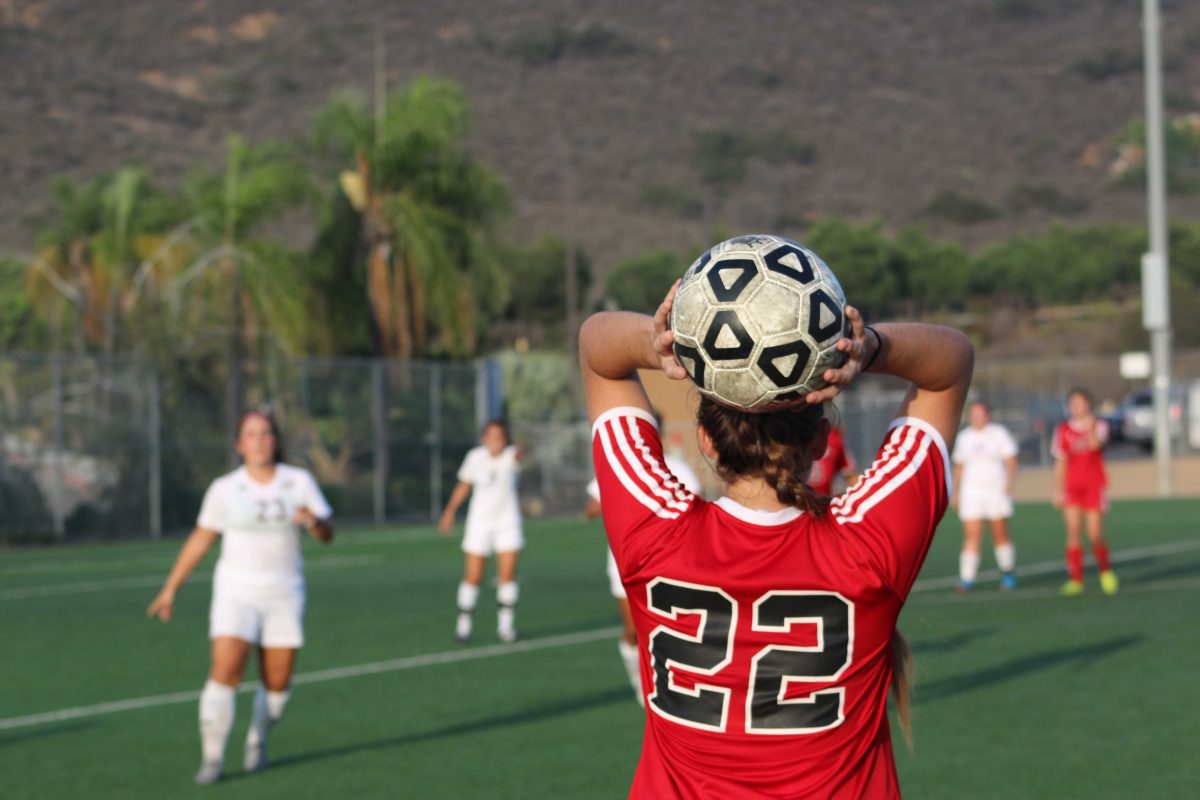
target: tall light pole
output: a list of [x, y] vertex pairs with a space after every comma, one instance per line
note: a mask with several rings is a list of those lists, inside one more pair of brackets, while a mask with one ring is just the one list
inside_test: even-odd
[[1171, 335], [1168, 274], [1169, 274], [1162, 93], [1161, 30], [1158, 0], [1143, 0], [1143, 18], [1148, 218], [1150, 249], [1143, 257], [1142, 268], [1143, 322], [1151, 338], [1155, 424], [1154, 444], [1157, 466], [1157, 489], [1160, 496], [1171, 495], [1171, 476], [1169, 414], [1171, 374]]

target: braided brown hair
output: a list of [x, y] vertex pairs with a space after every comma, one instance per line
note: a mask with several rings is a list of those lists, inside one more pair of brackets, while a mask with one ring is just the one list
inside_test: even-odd
[[727, 483], [742, 477], [761, 477], [774, 491], [780, 502], [814, 514], [822, 514], [828, 509], [829, 499], [817, 495], [805, 482], [812, 464], [809, 446], [817, 434], [824, 406], [814, 405], [771, 413], [750, 413], [728, 408], [706, 398], [701, 398], [697, 420], [711, 438], [717, 457], [717, 473]]

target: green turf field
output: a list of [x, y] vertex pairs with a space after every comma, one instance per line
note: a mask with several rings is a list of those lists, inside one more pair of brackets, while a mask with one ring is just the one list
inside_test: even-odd
[[[455, 543], [423, 529], [345, 531], [332, 548], [308, 548], [309, 614], [298, 684], [286, 717], [272, 737], [272, 769], [249, 777], [239, 771], [250, 697], [242, 694], [224, 782], [215, 787], [192, 787], [198, 752], [195, 699], [160, 696], [198, 691], [206, 677], [208, 580], [194, 577], [182, 593], [171, 625], [148, 622], [141, 616], [178, 548], [178, 541], [0, 552], [0, 797], [7, 798], [416, 798], [618, 798], [626, 793], [640, 745], [641, 712], [632, 700], [615, 650], [615, 608], [607, 594], [602, 536], [598, 523], [530, 522], [518, 622], [525, 640], [500, 647], [491, 635], [495, 606], [487, 592], [478, 613], [476, 642], [461, 648], [451, 638], [460, 555]], [[1085, 597], [1059, 599], [1061, 530], [1048, 506], [1020, 506], [1013, 527], [1021, 562], [1032, 569], [1016, 594], [1004, 596], [986, 579], [975, 594], [961, 599], [948, 589], [957, 568], [958, 523], [948, 517], [901, 622], [920, 662], [913, 756], [897, 745], [902, 785], [911, 798], [1200, 798], [1200, 502], [1119, 502], [1110, 517], [1110, 536], [1122, 582], [1121, 596], [1100, 596], [1092, 574]], [[48, 720], [46, 713], [127, 700], [133, 708]]]

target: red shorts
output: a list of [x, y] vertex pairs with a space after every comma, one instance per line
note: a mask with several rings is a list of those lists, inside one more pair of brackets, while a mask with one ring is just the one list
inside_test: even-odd
[[1082, 486], [1068, 486], [1065, 491], [1064, 502], [1064, 507], [1078, 507], [1084, 510], [1106, 512], [1109, 504], [1105, 485], [1099, 484], [1090, 484]]

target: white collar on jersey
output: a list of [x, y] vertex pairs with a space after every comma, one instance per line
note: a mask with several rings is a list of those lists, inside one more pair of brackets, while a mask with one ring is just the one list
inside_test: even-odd
[[785, 524], [793, 521], [805, 512], [798, 508], [786, 508], [775, 511], [768, 511], [749, 508], [728, 497], [723, 496], [714, 503], [731, 516], [748, 523], [761, 526], [773, 526]]

